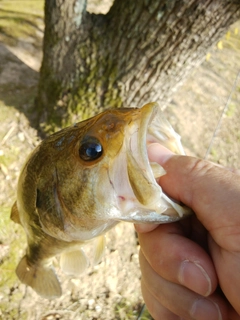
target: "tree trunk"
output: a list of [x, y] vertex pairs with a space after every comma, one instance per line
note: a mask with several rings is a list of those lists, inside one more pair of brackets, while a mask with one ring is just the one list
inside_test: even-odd
[[240, 10], [240, 1], [216, 0], [191, 0], [187, 1], [179, 0], [115, 0], [109, 12], [105, 15], [100, 15], [91, 14], [86, 11], [86, 0], [46, 0], [45, 5], [45, 22], [44, 55], [40, 75], [39, 90], [36, 104], [40, 115], [41, 123], [45, 131], [52, 131], [59, 127], [87, 118], [106, 108], [113, 107], [140, 107], [146, 102], [157, 101], [164, 106], [178, 86], [186, 77], [190, 70], [200, 63], [205, 56], [207, 51], [223, 34], [230, 25], [239, 18]]

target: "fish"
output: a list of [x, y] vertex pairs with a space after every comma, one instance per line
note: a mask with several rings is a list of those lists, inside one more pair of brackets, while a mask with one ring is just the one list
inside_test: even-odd
[[165, 118], [158, 103], [153, 102], [145, 105], [141, 108], [128, 108], [108, 109], [93, 117], [63, 129], [51, 135], [41, 142], [32, 152], [27, 159], [19, 176], [17, 190], [17, 199], [11, 210], [11, 219], [23, 226], [27, 239], [27, 247], [25, 256], [21, 259], [16, 269], [16, 273], [20, 281], [30, 287], [41, 296], [48, 299], [60, 297], [62, 293], [61, 286], [53, 266], [54, 257], [59, 257], [60, 268], [68, 275], [77, 276], [83, 272], [89, 266], [89, 260], [84, 251], [84, 246], [91, 241], [96, 241], [94, 257], [94, 263], [98, 263], [102, 258], [106, 244], [105, 233], [121, 221], [137, 223], [167, 223], [177, 221], [186, 217], [192, 213], [191, 209], [168, 197], [157, 182], [158, 178], [166, 173], [160, 165], [149, 161], [147, 149], [151, 143], [158, 143], [178, 154], [184, 154], [180, 137]]

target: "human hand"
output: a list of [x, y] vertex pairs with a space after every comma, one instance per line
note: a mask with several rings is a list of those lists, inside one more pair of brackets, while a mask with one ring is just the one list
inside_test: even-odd
[[142, 291], [144, 299], [149, 311], [156, 320], [190, 319], [205, 320], [213, 320], [217, 319], [228, 320], [240, 320], [240, 175], [215, 165], [209, 162], [190, 157], [174, 155], [169, 151], [157, 144], [152, 144], [148, 150], [150, 160], [160, 163], [168, 173], [160, 178], [159, 182], [163, 189], [168, 195], [192, 208], [197, 215], [175, 223], [158, 225], [135, 225], [136, 230], [139, 234], [140, 249], [140, 265], [142, 273]]

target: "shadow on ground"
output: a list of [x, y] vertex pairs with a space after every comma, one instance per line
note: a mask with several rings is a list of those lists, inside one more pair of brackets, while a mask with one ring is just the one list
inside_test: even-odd
[[15, 107], [20, 112], [24, 113], [29, 120], [31, 126], [35, 128], [37, 124], [36, 119], [36, 114], [34, 114], [34, 100], [36, 95], [37, 89], [38, 77], [38, 72], [34, 70], [24, 63], [5, 46], [2, 44], [0, 44], [0, 62], [1, 60], [0, 69], [0, 100], [7, 106]]

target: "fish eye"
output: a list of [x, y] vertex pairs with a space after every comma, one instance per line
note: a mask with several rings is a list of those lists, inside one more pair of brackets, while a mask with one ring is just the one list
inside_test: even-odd
[[79, 154], [81, 159], [85, 161], [92, 161], [97, 159], [102, 156], [103, 150], [101, 143], [95, 138], [93, 139], [91, 139], [82, 143], [79, 149]]

